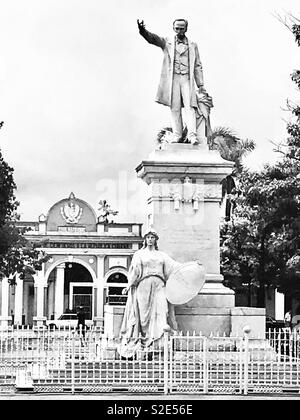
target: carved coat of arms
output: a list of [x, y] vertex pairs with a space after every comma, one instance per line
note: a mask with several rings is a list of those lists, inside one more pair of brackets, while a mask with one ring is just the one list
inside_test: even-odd
[[83, 209], [73, 200], [72, 200], [70, 196], [70, 200], [62, 206], [60, 210], [62, 216], [67, 223], [71, 223], [74, 224], [78, 223], [81, 217]]

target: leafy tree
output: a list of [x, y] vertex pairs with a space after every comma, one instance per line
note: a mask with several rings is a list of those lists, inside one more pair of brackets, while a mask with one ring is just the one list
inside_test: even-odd
[[221, 266], [225, 279], [226, 285], [233, 288], [247, 288], [249, 292], [252, 286], [257, 287], [258, 297], [258, 305], [263, 307], [265, 303], [265, 288], [272, 285], [284, 290], [291, 288], [291, 270], [289, 270], [290, 260], [295, 254], [299, 248], [300, 228], [299, 220], [300, 208], [300, 179], [290, 174], [290, 167], [283, 161], [273, 166], [265, 166], [264, 170], [260, 172], [243, 171], [238, 177], [238, 186], [233, 197], [234, 210], [230, 221], [225, 221], [221, 227]]
[[[7, 221], [16, 217], [16, 211], [18, 204], [14, 195], [14, 191], [16, 187], [13, 178], [13, 169], [5, 162], [0, 151], [0, 226], [3, 226]], [[3, 123], [2, 121], [0, 128], [2, 127]]]
[[[290, 167], [291, 174], [299, 179], [300, 175], [300, 108], [299, 104], [292, 104], [289, 100], [287, 105], [293, 116], [293, 120], [287, 124], [287, 129], [288, 137], [285, 143], [277, 145], [275, 150], [283, 155], [287, 165]], [[290, 30], [294, 37], [296, 43], [300, 48], [300, 20], [291, 14], [289, 12], [284, 19], [279, 17], [279, 19]], [[298, 249], [288, 262], [287, 267], [292, 278], [300, 274], [300, 250], [298, 246]], [[300, 92], [300, 70], [294, 70], [291, 75], [291, 79], [296, 85]], [[300, 223], [300, 216], [298, 219], [298, 223]]]
[[[15, 274], [20, 274], [24, 277], [28, 273], [33, 274], [37, 270], [41, 269], [42, 263], [49, 259], [44, 253], [39, 250], [42, 244], [28, 241], [24, 235], [28, 229], [22, 228], [18, 228], [16, 224], [19, 219], [17, 209], [19, 204], [15, 196], [16, 185], [13, 176], [13, 168], [8, 165], [5, 161], [0, 150], [0, 278], [4, 276], [8, 278], [12, 285], [15, 281]], [[0, 123], [0, 128], [4, 124]]]
[[[266, 287], [273, 285], [288, 294], [294, 294], [300, 291], [300, 166], [300, 106], [292, 105], [288, 101], [288, 106], [292, 114], [292, 121], [287, 124], [288, 139], [282, 144], [277, 145], [275, 150], [281, 154], [281, 159], [274, 165], [266, 165], [261, 172], [242, 171], [238, 176], [238, 182], [234, 197], [234, 212], [231, 220], [224, 223], [221, 229], [221, 263], [226, 285], [235, 288], [247, 287], [249, 291], [252, 286], [257, 287], [258, 293], [258, 306], [264, 306], [265, 292]], [[300, 47], [300, 21], [289, 14], [289, 21], [284, 21], [294, 35], [296, 42]], [[300, 90], [300, 71], [295, 70], [290, 77]]]

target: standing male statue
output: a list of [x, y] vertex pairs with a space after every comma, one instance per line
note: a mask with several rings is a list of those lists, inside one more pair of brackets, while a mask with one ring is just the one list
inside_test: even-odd
[[[146, 30], [144, 21], [137, 21], [140, 34], [150, 43], [163, 49], [164, 56], [160, 81], [157, 94], [156, 101], [157, 102], [170, 107], [173, 134], [171, 143], [177, 143], [181, 139], [183, 132], [182, 106], [185, 110], [185, 120], [188, 132], [188, 141], [193, 144], [197, 144], [206, 140], [206, 128], [209, 123], [209, 108], [212, 106], [211, 99], [207, 94], [203, 86], [203, 77], [202, 66], [199, 55], [197, 44], [188, 40], [185, 34], [189, 23], [184, 19], [176, 19], [173, 24], [173, 28], [176, 34], [174, 38], [167, 38], [161, 37]], [[207, 112], [205, 116], [201, 109], [200, 102], [205, 105]], [[207, 108], [207, 98], [209, 104]]]

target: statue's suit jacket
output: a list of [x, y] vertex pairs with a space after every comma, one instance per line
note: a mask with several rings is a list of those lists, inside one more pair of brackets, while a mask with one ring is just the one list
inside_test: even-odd
[[[175, 48], [176, 44], [175, 41], [175, 37], [171, 38], [164, 38], [150, 32], [145, 29], [141, 29], [140, 34], [150, 43], [163, 49], [164, 56], [161, 73], [160, 81], [156, 98], [156, 102], [160, 103], [167, 106], [171, 106], [172, 90], [174, 68]], [[203, 77], [202, 66], [197, 45], [197, 44], [188, 40], [189, 60], [189, 74], [191, 98], [191, 106], [197, 108], [196, 92], [195, 83], [199, 88], [203, 83]]]

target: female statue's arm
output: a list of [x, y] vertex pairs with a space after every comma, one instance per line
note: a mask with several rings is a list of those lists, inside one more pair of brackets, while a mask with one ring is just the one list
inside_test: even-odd
[[130, 288], [135, 286], [139, 283], [138, 282], [142, 275], [142, 262], [139, 256], [138, 256], [136, 252], [133, 256], [130, 266], [128, 274], [128, 285], [125, 289], [124, 293], [127, 293]]

